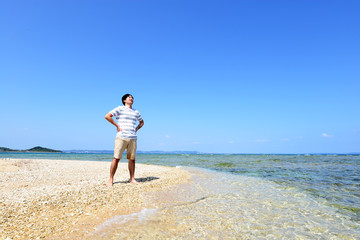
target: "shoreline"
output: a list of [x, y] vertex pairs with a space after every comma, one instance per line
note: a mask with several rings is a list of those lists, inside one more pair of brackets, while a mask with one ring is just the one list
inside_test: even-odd
[[0, 213], [1, 239], [31, 239], [40, 238], [63, 239], [83, 239], [106, 220], [118, 215], [126, 215], [139, 212], [144, 208], [153, 208], [156, 204], [148, 200], [147, 195], [155, 192], [159, 192], [169, 189], [174, 186], [187, 183], [190, 179], [190, 174], [184, 170], [178, 168], [154, 165], [136, 164], [135, 178], [141, 185], [128, 184], [129, 175], [127, 167], [127, 160], [122, 160], [115, 175], [113, 188], [109, 188], [103, 184], [107, 182], [111, 162], [67, 160], [33, 159], [0, 159], [0, 202], [1, 208]]

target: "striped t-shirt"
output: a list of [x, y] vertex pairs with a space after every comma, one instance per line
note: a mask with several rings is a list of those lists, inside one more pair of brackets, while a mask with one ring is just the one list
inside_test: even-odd
[[137, 139], [136, 132], [135, 133], [136, 125], [136, 120], [141, 121], [142, 119], [141, 115], [138, 110], [134, 109], [131, 109], [125, 106], [119, 106], [116, 108], [109, 112], [114, 116], [115, 116], [122, 131], [118, 132], [116, 136], [118, 138], [133, 139]]

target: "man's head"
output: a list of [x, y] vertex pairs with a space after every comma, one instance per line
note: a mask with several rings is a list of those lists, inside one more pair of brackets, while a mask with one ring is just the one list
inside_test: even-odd
[[131, 94], [125, 94], [122, 98], [122, 102], [124, 106], [126, 101], [131, 101], [132, 104], [134, 98], [133, 97]]

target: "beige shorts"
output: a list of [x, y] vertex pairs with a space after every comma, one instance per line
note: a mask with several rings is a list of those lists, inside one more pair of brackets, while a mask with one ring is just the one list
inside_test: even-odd
[[126, 148], [127, 150], [127, 158], [133, 160], [135, 159], [137, 146], [137, 140], [135, 139], [131, 139], [115, 138], [114, 157], [115, 158], [120, 160], [125, 150]]

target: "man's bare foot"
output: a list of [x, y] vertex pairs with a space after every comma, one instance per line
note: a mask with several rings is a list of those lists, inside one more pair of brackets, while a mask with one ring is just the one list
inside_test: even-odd
[[104, 185], [108, 186], [106, 187], [113, 187], [113, 182], [110, 181]]
[[135, 179], [133, 180], [129, 180], [129, 183], [136, 184], [136, 185], [140, 185], [139, 181], [138, 183]]

